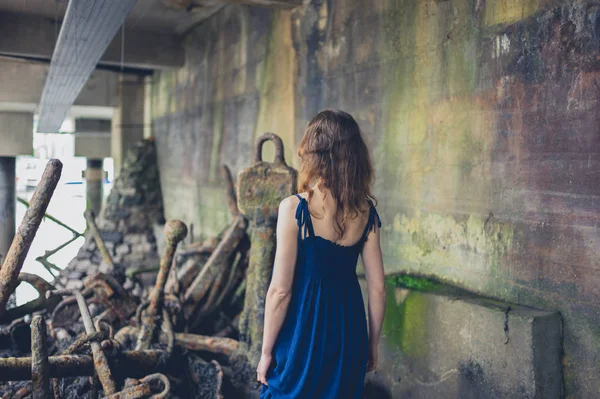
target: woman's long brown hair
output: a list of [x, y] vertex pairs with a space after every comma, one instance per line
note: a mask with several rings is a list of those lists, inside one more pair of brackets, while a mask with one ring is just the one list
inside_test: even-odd
[[304, 136], [299, 147], [298, 154], [302, 160], [300, 175], [298, 182], [298, 192], [308, 192], [309, 202], [314, 194], [311, 185], [318, 184], [319, 189], [328, 188], [337, 204], [334, 216], [335, 224], [335, 229], [340, 238], [344, 236], [347, 220], [356, 218], [361, 212], [365, 212], [365, 203], [369, 201], [376, 202], [370, 188], [373, 181], [373, 170], [368, 149], [362, 137], [360, 129], [357, 123], [351, 115], [340, 110], [330, 109], [319, 112], [308, 124]]

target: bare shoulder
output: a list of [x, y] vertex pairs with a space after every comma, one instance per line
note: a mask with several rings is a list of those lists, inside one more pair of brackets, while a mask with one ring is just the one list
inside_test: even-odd
[[280, 202], [278, 212], [278, 225], [285, 228], [295, 228], [296, 224], [295, 217], [297, 208], [300, 200], [295, 196], [290, 196], [285, 198]]
[[293, 195], [283, 199], [280, 203], [278, 213], [280, 218], [283, 217], [295, 217], [295, 213], [297, 208], [300, 201], [297, 196]]
[[290, 212], [293, 210], [295, 211], [296, 208], [300, 200], [299, 200], [297, 196], [293, 195], [288, 197], [287, 197], [282, 200], [279, 205], [279, 214], [283, 213]]

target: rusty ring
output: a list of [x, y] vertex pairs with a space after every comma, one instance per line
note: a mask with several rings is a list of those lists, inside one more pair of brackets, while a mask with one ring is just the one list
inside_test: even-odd
[[98, 332], [103, 331], [109, 332], [108, 333], [108, 337], [112, 339], [114, 337], [114, 333], [113, 326], [108, 322], [104, 319], [101, 318], [94, 321], [94, 323], [95, 327]]
[[151, 374], [145, 377], [140, 380], [143, 384], [144, 383], [150, 384], [151, 381], [156, 380], [161, 381], [164, 387], [162, 391], [158, 393], [151, 396], [151, 399], [162, 399], [166, 397], [170, 392], [170, 382], [166, 376], [160, 373], [154, 373], [156, 374]]
[[276, 151], [274, 163], [285, 165], [287, 166], [284, 157], [284, 153], [283, 142], [281, 138], [277, 135], [273, 133], [263, 133], [257, 140], [255, 147], [255, 154], [254, 161], [255, 163], [262, 162], [262, 147], [266, 141], [271, 141], [274, 143]]

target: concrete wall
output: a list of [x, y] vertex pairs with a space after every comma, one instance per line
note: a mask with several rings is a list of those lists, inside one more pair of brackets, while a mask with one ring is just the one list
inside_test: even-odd
[[163, 193], [167, 218], [178, 218], [194, 225], [194, 232], [216, 235], [225, 225], [229, 219], [219, 167], [225, 162], [235, 175], [250, 163], [255, 137], [266, 131], [277, 132], [286, 142], [286, 158], [290, 161], [295, 137], [294, 124], [295, 120], [294, 107], [295, 56], [292, 44], [290, 11], [273, 12], [266, 8], [232, 7], [225, 8], [189, 35], [186, 44], [186, 67], [174, 72], [163, 72], [154, 77], [152, 96], [153, 133], [156, 137], [161, 168], [161, 183], [166, 188]]
[[600, 74], [600, 6], [596, 1], [510, 0], [378, 0], [314, 0], [290, 13], [230, 5], [195, 29], [187, 38], [186, 67], [154, 76], [152, 105], [166, 215], [195, 223], [194, 231], [213, 235], [225, 225], [228, 217], [218, 169], [226, 161], [235, 172], [249, 164], [253, 139], [268, 129], [283, 136], [290, 160], [306, 121], [322, 107], [340, 107], [356, 116], [373, 150], [377, 174], [376, 192], [384, 225], [384, 252], [387, 274], [409, 272], [435, 276], [444, 281], [489, 297], [563, 313], [565, 385], [568, 398], [598, 398], [597, 360], [600, 355], [600, 275], [597, 263], [600, 238], [596, 208], [600, 192], [597, 182], [600, 165], [600, 107], [598, 89]]

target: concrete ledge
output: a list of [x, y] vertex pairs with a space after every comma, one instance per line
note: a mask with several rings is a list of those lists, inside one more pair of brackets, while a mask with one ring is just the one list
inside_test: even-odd
[[[379, 353], [379, 369], [368, 377], [370, 397], [381, 399], [386, 398], [487, 398], [562, 398], [562, 320], [560, 314], [496, 302], [482, 298], [461, 295], [455, 296], [431, 292], [423, 292], [402, 288], [388, 287], [388, 300], [382, 340]], [[366, 300], [366, 286], [363, 282], [363, 294]]]

